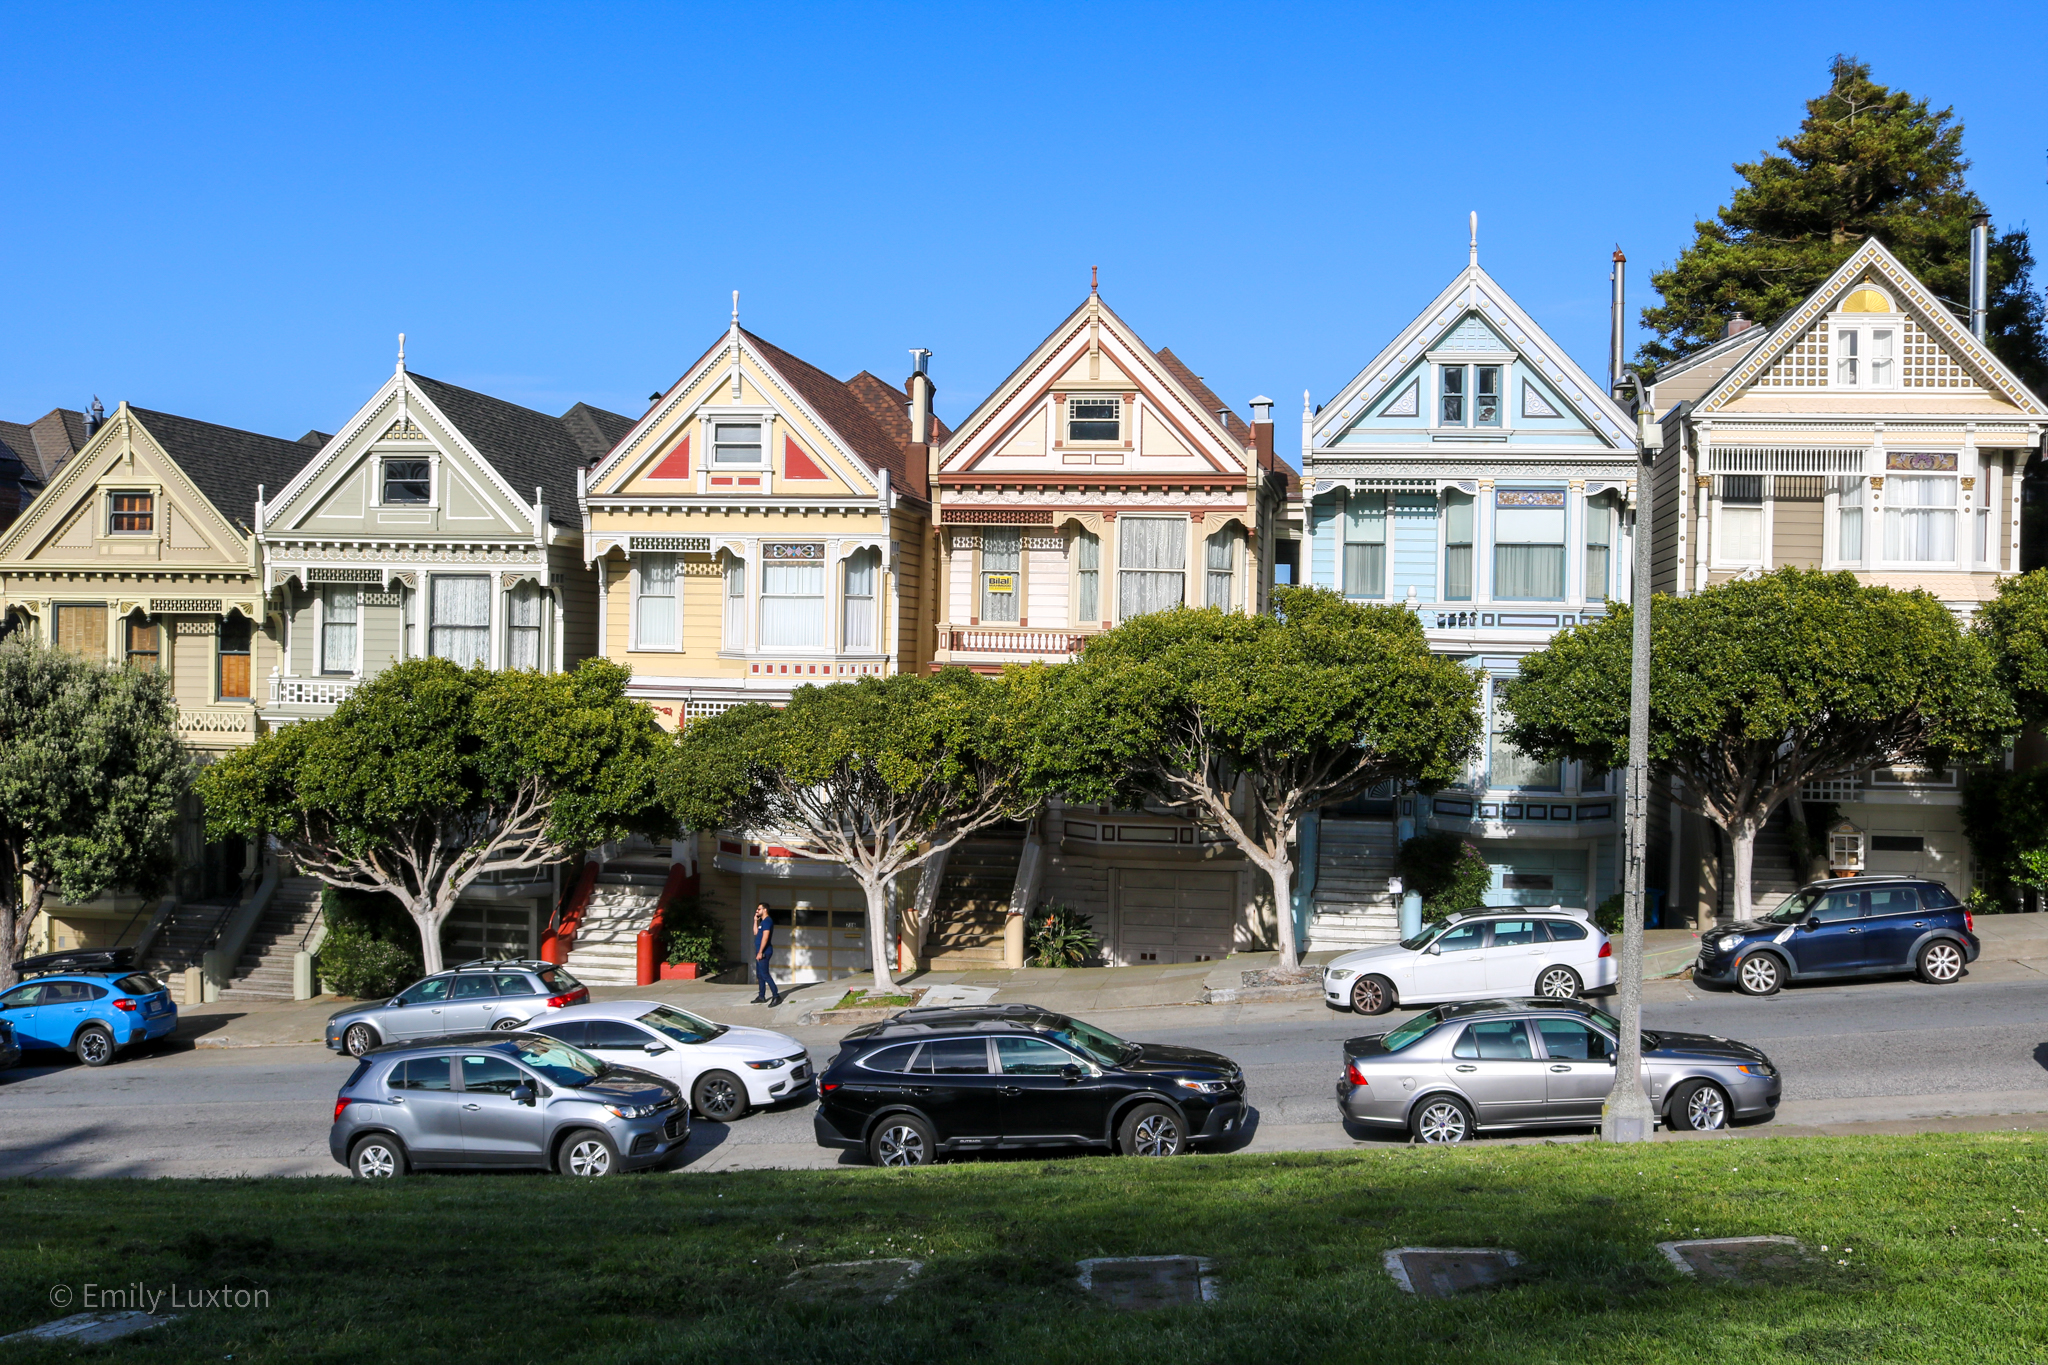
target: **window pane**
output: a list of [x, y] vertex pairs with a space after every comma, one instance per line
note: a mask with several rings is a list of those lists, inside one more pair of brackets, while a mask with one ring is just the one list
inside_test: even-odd
[[1344, 545], [1344, 594], [1351, 597], [1382, 598], [1385, 594], [1385, 546], [1381, 544], [1353, 544]]
[[153, 530], [153, 495], [146, 493], [115, 493], [111, 495], [110, 516], [110, 531], [117, 533], [147, 533]]
[[1558, 545], [1501, 544], [1496, 547], [1494, 597], [1504, 599], [1561, 599], [1563, 595], [1564, 567], [1564, 546]]
[[844, 598], [843, 647], [849, 650], [868, 650], [873, 648], [875, 631], [875, 595], [879, 553], [871, 548], [854, 552], [846, 561]]
[[1600, 1061], [1606, 1058], [1610, 1051], [1607, 1038], [1583, 1024], [1567, 1020], [1545, 1019], [1536, 1022], [1547, 1052], [1551, 1059]]
[[1461, 601], [1470, 600], [1472, 596], [1472, 581], [1473, 547], [1469, 544], [1449, 546], [1446, 551], [1445, 601]]
[[746, 564], [744, 560], [729, 556], [725, 561], [724, 577], [725, 593], [725, 606], [723, 626], [724, 646], [728, 651], [744, 648], [745, 599], [746, 595]]
[[507, 615], [509, 632], [507, 666], [514, 669], [539, 669], [541, 665], [541, 649], [544, 595], [538, 585], [526, 581], [514, 589], [507, 602]]
[[714, 423], [713, 463], [726, 464], [759, 464], [761, 456], [761, 426], [756, 423]]
[[446, 658], [464, 667], [488, 662], [489, 649], [490, 579], [484, 575], [436, 576], [431, 579], [429, 618], [430, 632], [429, 653], [435, 657]]
[[356, 667], [357, 588], [351, 587], [331, 587], [325, 590], [325, 613], [322, 634], [322, 669], [327, 672], [350, 672]]
[[1386, 499], [1383, 493], [1354, 494], [1347, 502], [1345, 512], [1345, 538], [1347, 542], [1362, 543], [1385, 543]]
[[385, 460], [383, 464], [384, 477], [382, 499], [383, 504], [423, 504], [429, 502], [430, 482], [429, 462], [424, 460]]
[[1004, 1074], [1058, 1076], [1069, 1066], [1078, 1064], [1072, 1056], [1050, 1043], [1038, 1038], [1016, 1037], [997, 1037], [995, 1041], [1000, 1069]]
[[1227, 526], [1208, 538], [1206, 544], [1206, 582], [1205, 605], [1228, 610], [1234, 606], [1234, 577], [1239, 530], [1234, 526]]
[[916, 1062], [916, 1071], [936, 1074], [988, 1074], [986, 1041], [980, 1037], [960, 1039], [943, 1039], [925, 1043]]
[[1120, 400], [1113, 398], [1076, 398], [1069, 401], [1068, 440], [1078, 442], [1116, 441], [1121, 439], [1120, 418]]
[[1886, 559], [1910, 562], [1953, 561], [1955, 553], [1955, 508], [1957, 497], [1957, 482], [1949, 477], [1896, 477], [1887, 480], [1885, 488], [1884, 529], [1884, 554]]
[[1869, 378], [1872, 385], [1888, 385], [1893, 382], [1893, 333], [1889, 330], [1873, 330], [1870, 337]]
[[1475, 499], [1473, 495], [1451, 490], [1446, 495], [1446, 543], [1451, 544], [1470, 544], [1473, 540]]
[[770, 648], [819, 648], [824, 646], [824, 565], [814, 561], [771, 561], [762, 566], [761, 645]]
[[1019, 619], [1019, 572], [1021, 560], [1021, 531], [1014, 529], [991, 529], [982, 533], [980, 606], [978, 616], [983, 622], [1014, 623]]
[[1760, 561], [1762, 557], [1763, 512], [1759, 506], [1724, 506], [1720, 512], [1721, 543], [1718, 558], [1724, 560], [1747, 561]]
[[649, 649], [674, 649], [677, 642], [677, 601], [676, 586], [678, 569], [676, 556], [667, 554], [649, 554], [635, 561], [639, 592], [637, 603], [637, 646]]
[[1076, 604], [1078, 624], [1100, 621], [1099, 589], [1100, 539], [1092, 533], [1081, 530], [1075, 537], [1074, 548], [1077, 582]]
[[1474, 413], [1475, 425], [1501, 425], [1501, 368], [1497, 366], [1478, 366], [1476, 370]]
[[1838, 332], [1836, 342], [1835, 383], [1854, 386], [1858, 381], [1858, 333], [1852, 330]]
[[1499, 788], [1551, 791], [1561, 790], [1561, 766], [1558, 762], [1539, 763], [1524, 754], [1497, 733], [1493, 740], [1490, 785]]
[[526, 1075], [511, 1063], [502, 1058], [488, 1055], [468, 1055], [461, 1059], [461, 1071], [464, 1090], [468, 1092], [507, 1095], [517, 1086], [526, 1083]]
[[98, 660], [105, 658], [108, 646], [107, 640], [108, 610], [104, 604], [97, 605], [61, 606], [55, 608], [56, 619], [55, 642], [58, 649], [87, 659]]
[[1838, 558], [1846, 562], [1862, 561], [1864, 555], [1862, 542], [1863, 524], [1863, 513], [1861, 508], [1843, 508], [1840, 512]]
[[1464, 425], [1464, 387], [1465, 371], [1463, 367], [1446, 367], [1441, 370], [1441, 425]]
[[1187, 522], [1156, 518], [1129, 518], [1120, 520], [1120, 552], [1119, 614], [1122, 619], [1168, 608], [1183, 603]]

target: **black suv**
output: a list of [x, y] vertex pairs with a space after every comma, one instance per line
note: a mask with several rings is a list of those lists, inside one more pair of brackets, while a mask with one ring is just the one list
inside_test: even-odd
[[1245, 1117], [1243, 1072], [1223, 1055], [1188, 1048], [1129, 1042], [1075, 1019], [1028, 1005], [909, 1009], [887, 1021], [855, 1029], [841, 1040], [840, 1051], [821, 1077], [814, 1131], [821, 1146], [865, 1150], [878, 1166], [930, 1164], [943, 1152], [1046, 1146], [1107, 1148], [1134, 1155], [1167, 1156], [1238, 1131]]
[[1813, 883], [1785, 899], [1778, 907], [1757, 919], [1702, 931], [1695, 980], [1730, 985], [1750, 995], [1771, 995], [1788, 981], [1915, 972], [1922, 981], [1942, 986], [1957, 981], [1981, 950], [1971, 913], [1943, 884], [1925, 879], [1902, 877], [1857, 877]]

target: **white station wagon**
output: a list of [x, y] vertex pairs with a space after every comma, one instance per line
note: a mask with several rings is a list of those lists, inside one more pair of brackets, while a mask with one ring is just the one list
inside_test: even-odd
[[1616, 972], [1610, 941], [1583, 909], [1554, 906], [1480, 909], [1454, 914], [1410, 939], [1345, 954], [1324, 965], [1323, 980], [1326, 1003], [1365, 1014], [1456, 1001], [1534, 996], [1561, 1000], [1615, 984]]

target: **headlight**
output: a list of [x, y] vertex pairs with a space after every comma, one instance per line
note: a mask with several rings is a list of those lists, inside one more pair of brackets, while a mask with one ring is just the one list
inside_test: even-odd
[[747, 1061], [746, 1064], [749, 1068], [759, 1070], [769, 1070], [778, 1069], [788, 1064], [786, 1059], [778, 1058], [761, 1061]]
[[1747, 1074], [1770, 1079], [1777, 1078], [1778, 1072], [1774, 1065], [1767, 1062], [1741, 1065], [1738, 1069]]
[[1330, 968], [1326, 970], [1326, 977], [1333, 981], [1341, 981], [1349, 978], [1356, 974], [1357, 969], [1349, 968]]
[[607, 1105], [607, 1110], [618, 1118], [630, 1120], [652, 1116], [668, 1106], [664, 1103], [635, 1106]]
[[1227, 1082], [1219, 1081], [1179, 1079], [1176, 1083], [1180, 1086], [1204, 1094], [1213, 1094], [1225, 1092], [1229, 1088]]

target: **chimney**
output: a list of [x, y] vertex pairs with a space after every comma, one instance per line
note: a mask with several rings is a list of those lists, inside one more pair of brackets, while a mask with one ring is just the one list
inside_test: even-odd
[[84, 419], [84, 429], [88, 440], [105, 422], [105, 412], [101, 400], [95, 394]]
[[1980, 341], [1985, 338], [1987, 322], [1988, 294], [1987, 282], [1990, 214], [1979, 211], [1971, 216], [1969, 302], [1971, 332]]
[[1724, 325], [1721, 335], [1723, 340], [1735, 336], [1753, 328], [1756, 324], [1744, 316], [1738, 309], [1729, 316]]
[[1251, 399], [1249, 405], [1252, 415], [1252, 431], [1255, 454], [1258, 466], [1262, 470], [1270, 470], [1275, 467], [1274, 428], [1272, 417], [1273, 400], [1263, 395]]
[[911, 352], [914, 364], [913, 372], [906, 384], [909, 402], [910, 442], [915, 445], [930, 445], [931, 420], [934, 390], [928, 371], [932, 352], [925, 348], [913, 348]]
[[1610, 392], [1619, 395], [1624, 360], [1624, 342], [1626, 326], [1624, 301], [1626, 257], [1617, 245], [1612, 254], [1611, 293]]

